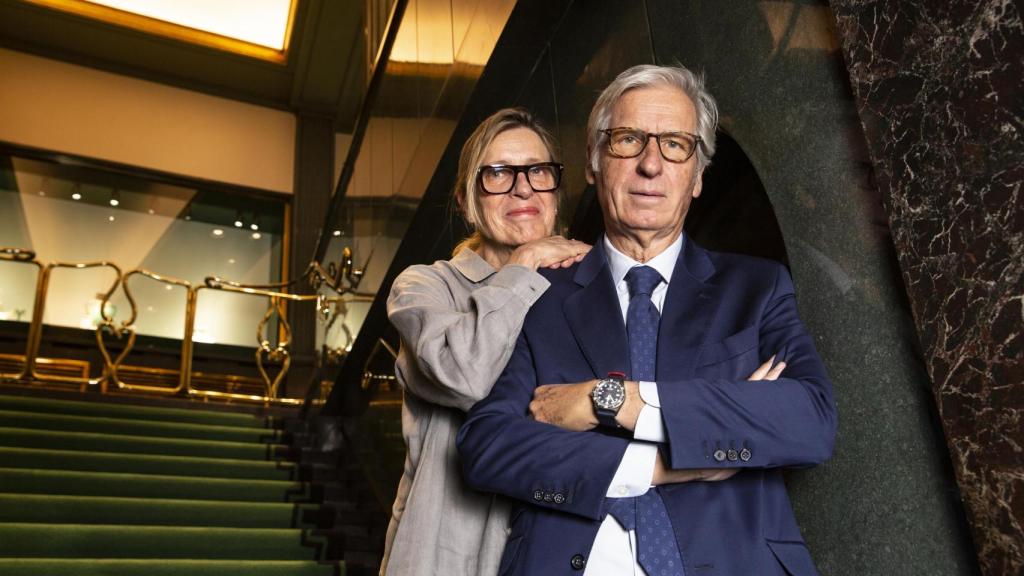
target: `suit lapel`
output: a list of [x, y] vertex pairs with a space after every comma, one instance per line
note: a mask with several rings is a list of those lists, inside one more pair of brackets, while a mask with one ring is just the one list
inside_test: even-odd
[[563, 304], [563, 309], [571, 330], [596, 378], [601, 378], [611, 371], [630, 372], [629, 351], [625, 328], [617, 295], [611, 278], [603, 243], [600, 239], [577, 269], [574, 280], [581, 288], [568, 297]]
[[714, 267], [706, 251], [686, 237], [671, 279], [662, 312], [659, 329], [656, 375], [660, 378], [664, 376], [674, 380], [692, 378], [699, 350], [704, 343], [721, 300], [714, 284], [709, 281], [714, 272]]

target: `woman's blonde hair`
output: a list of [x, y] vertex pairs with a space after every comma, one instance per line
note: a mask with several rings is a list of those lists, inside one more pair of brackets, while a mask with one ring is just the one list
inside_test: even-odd
[[483, 121], [468, 138], [462, 148], [453, 193], [455, 208], [462, 216], [473, 232], [453, 249], [453, 255], [465, 248], [475, 250], [480, 247], [485, 237], [490, 237], [491, 233], [483, 216], [477, 174], [489, 146], [498, 135], [511, 129], [526, 128], [536, 133], [545, 146], [553, 162], [559, 162], [554, 138], [529, 111], [520, 107], [500, 109]]

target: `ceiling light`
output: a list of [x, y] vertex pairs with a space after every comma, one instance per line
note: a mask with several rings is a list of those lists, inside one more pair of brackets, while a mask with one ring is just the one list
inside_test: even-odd
[[146, 212], [151, 215], [155, 214], [155, 210], [151, 208]]
[[165, 286], [165, 290], [170, 291], [173, 289], [173, 286], [169, 284], [168, 284], [166, 285]]
[[257, 223], [254, 223], [250, 225], [251, 230], [255, 231], [259, 230], [259, 227]]
[[244, 224], [243, 223], [241, 220], [237, 220], [234, 222], [234, 226], [237, 228], [242, 228]]
[[229, 264], [235, 264], [235, 259], [231, 258], [229, 258], [228, 261]]
[[107, 217], [109, 222], [114, 222], [115, 220], [115, 216], [111, 215]]
[[224, 230], [217, 228], [213, 229], [211, 233], [215, 237], [219, 237], [223, 236], [224, 232]]
[[340, 230], [334, 230], [332, 234], [335, 237], [339, 237], [342, 235], [342, 231]]
[[117, 207], [120, 203], [119, 191], [113, 190], [110, 197], [109, 202], [110, 206]]
[[76, 192], [71, 195], [72, 199], [78, 201], [79, 199], [80, 201], [82, 197], [80, 193]]
[[261, 234], [258, 232], [254, 232], [251, 236], [253, 240], [257, 240], [261, 239]]

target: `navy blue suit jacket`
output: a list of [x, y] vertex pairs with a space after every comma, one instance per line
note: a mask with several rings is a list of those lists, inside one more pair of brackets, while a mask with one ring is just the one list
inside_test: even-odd
[[[738, 474], [722, 482], [692, 482], [661, 487], [688, 576], [800, 576], [817, 574], [794, 517], [781, 474], [781, 468], [813, 466], [831, 457], [837, 420], [831, 384], [811, 339], [798, 317], [790, 275], [782, 265], [764, 259], [707, 251], [686, 238], [669, 285], [660, 321], [657, 360], [657, 383], [668, 441], [660, 450], [671, 469], [740, 467]], [[573, 432], [529, 419], [528, 406], [537, 385], [580, 382], [630, 368], [625, 326], [601, 241], [587, 257], [574, 268], [544, 272], [552, 285], [530, 310], [510, 361], [488, 397], [473, 407], [457, 439], [466, 479], [476, 489], [500, 493], [518, 501], [500, 573], [528, 575], [578, 574], [606, 512], [606, 493], [629, 440], [597, 431]], [[774, 353], [788, 365], [777, 381], [746, 381], [747, 376]]]

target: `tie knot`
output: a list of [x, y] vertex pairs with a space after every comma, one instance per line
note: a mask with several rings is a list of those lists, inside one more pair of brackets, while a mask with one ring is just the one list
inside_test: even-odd
[[631, 297], [638, 295], [651, 295], [655, 287], [662, 281], [662, 277], [655, 269], [648, 266], [637, 266], [629, 270], [625, 277]]

